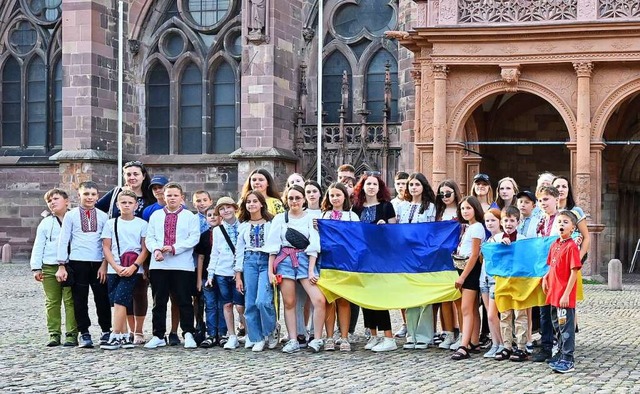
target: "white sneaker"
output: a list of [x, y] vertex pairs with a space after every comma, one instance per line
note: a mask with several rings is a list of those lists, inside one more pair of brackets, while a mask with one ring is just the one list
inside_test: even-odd
[[269, 349], [273, 349], [276, 348], [279, 342], [277, 329], [267, 337], [267, 346]]
[[298, 343], [297, 339], [290, 339], [285, 345], [282, 350], [282, 352], [287, 353], [291, 353], [298, 352], [300, 349], [299, 343]]
[[162, 347], [166, 346], [166, 342], [164, 338], [162, 339], [156, 336], [153, 336], [144, 346], [144, 348], [153, 349], [157, 348], [158, 347]]
[[421, 350], [428, 349], [429, 344], [424, 342], [416, 342], [415, 345], [415, 349], [417, 350]]
[[379, 352], [392, 351], [397, 349], [397, 345], [395, 340], [394, 338], [390, 338], [384, 337], [378, 344], [374, 346], [371, 350], [375, 352]]
[[499, 346], [494, 344], [490, 349], [490, 350], [483, 355], [484, 358], [495, 358], [495, 356], [498, 351]]
[[193, 334], [188, 332], [184, 336], [184, 348], [192, 349], [193, 348], [197, 348], [197, 344], [194, 339]]
[[455, 342], [454, 332], [443, 332], [444, 336], [444, 340], [438, 345], [439, 348], [444, 349], [450, 349], [450, 348]]
[[462, 333], [460, 333], [456, 342], [453, 343], [449, 348], [450, 350], [455, 351], [462, 345]]
[[349, 333], [348, 336], [348, 341], [351, 343], [357, 343], [359, 340], [359, 336], [357, 334], [353, 333]]
[[239, 346], [239, 342], [238, 339], [236, 335], [230, 335], [227, 342], [224, 346], [223, 348], [228, 350], [235, 349]]
[[364, 348], [366, 350], [372, 350], [373, 347], [377, 345], [382, 338], [380, 338], [376, 336], [371, 336], [367, 342]]
[[415, 342], [410, 341], [412, 342], [407, 341], [403, 346], [403, 349], [410, 350], [412, 350], [416, 348], [416, 346]]
[[244, 346], [245, 349], [252, 349], [257, 342], [253, 342], [248, 339], [248, 337], [245, 337]]
[[[260, 340], [262, 341], [255, 342], [252, 347], [251, 350], [254, 352], [260, 352], [264, 350], [265, 345], [265, 341], [264, 340]], [[246, 347], [246, 342], [245, 344], [245, 349]]]
[[401, 327], [394, 335], [395, 338], [402, 338], [406, 337], [407, 331], [406, 323], [405, 325], [404, 323]]
[[323, 345], [323, 340], [321, 339], [314, 339], [308, 343], [308, 347], [310, 347], [315, 353], [319, 352]]

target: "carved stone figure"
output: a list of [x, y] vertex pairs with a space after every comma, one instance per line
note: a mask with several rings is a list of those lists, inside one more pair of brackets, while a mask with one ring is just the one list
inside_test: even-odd
[[250, 6], [249, 26], [250, 30], [250, 34], [262, 34], [265, 26], [266, 10], [266, 0], [249, 0]]

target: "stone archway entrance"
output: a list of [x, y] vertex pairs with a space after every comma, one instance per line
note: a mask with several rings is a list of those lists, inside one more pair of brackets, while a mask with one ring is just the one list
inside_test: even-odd
[[640, 223], [638, 219], [640, 212], [640, 145], [636, 142], [640, 140], [640, 92], [635, 92], [618, 105], [607, 122], [604, 131], [603, 138], [607, 142], [602, 154], [603, 174], [607, 174], [602, 183], [603, 221], [607, 226], [604, 232], [602, 252], [606, 260], [613, 258], [620, 259], [624, 267], [629, 268], [640, 233]]
[[[467, 167], [474, 167], [479, 171], [490, 175], [494, 189], [499, 179], [509, 176], [515, 179], [521, 189], [534, 191], [538, 174], [546, 170], [559, 175], [570, 176], [570, 153], [566, 145], [569, 138], [568, 128], [560, 113], [545, 99], [534, 94], [522, 92], [494, 94], [484, 99], [473, 111], [464, 124]], [[466, 171], [469, 175], [475, 171]]]

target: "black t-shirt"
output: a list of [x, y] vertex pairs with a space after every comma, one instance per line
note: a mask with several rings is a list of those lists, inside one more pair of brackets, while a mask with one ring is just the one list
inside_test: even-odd
[[213, 233], [213, 228], [210, 229], [202, 233], [200, 237], [199, 243], [195, 247], [193, 252], [197, 255], [204, 255], [203, 266], [203, 279], [207, 279], [207, 270], [210, 260], [210, 255], [212, 247]]

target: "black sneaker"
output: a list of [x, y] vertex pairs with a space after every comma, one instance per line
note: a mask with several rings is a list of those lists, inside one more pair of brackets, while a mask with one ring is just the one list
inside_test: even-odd
[[135, 348], [135, 345], [130, 335], [127, 335], [121, 339], [120, 342], [122, 348], [125, 349], [130, 349]]
[[177, 334], [178, 333], [170, 333], [168, 339], [168, 345], [171, 346], [175, 346], [180, 345], [181, 342]]
[[92, 339], [90, 333], [82, 333], [79, 342], [78, 347], [83, 348], [93, 348], [93, 344]]
[[305, 336], [303, 335], [298, 335], [297, 338], [298, 343], [300, 348], [306, 348], [307, 346], [307, 341]]
[[99, 349], [108, 350], [116, 350], [121, 348], [122, 346], [121, 341], [119, 338], [113, 337], [105, 344], [101, 344]]
[[546, 360], [551, 358], [552, 356], [551, 351], [550, 351], [542, 349], [532, 357], [532, 361], [535, 362], [546, 362]]
[[100, 338], [100, 342], [99, 340], [100, 345], [105, 345], [110, 342], [111, 332], [102, 332]]

